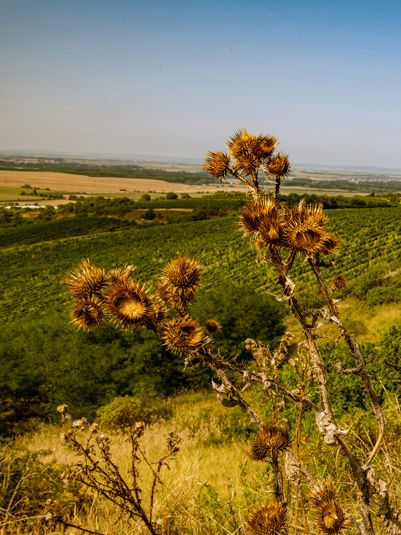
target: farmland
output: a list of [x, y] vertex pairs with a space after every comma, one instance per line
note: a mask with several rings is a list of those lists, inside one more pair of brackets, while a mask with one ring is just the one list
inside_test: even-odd
[[[55, 469], [74, 459], [72, 450], [59, 445], [60, 428], [48, 424], [37, 427], [37, 421], [55, 421], [55, 406], [67, 403], [72, 414], [94, 419], [99, 408], [133, 398], [163, 417], [148, 428], [142, 444], [153, 453], [162, 446], [161, 438], [173, 429], [182, 436], [182, 455], [167, 479], [167, 485], [159, 495], [164, 505], [159, 510], [166, 518], [173, 508], [177, 513], [174, 519], [180, 533], [234, 533], [231, 523], [236, 514], [242, 519], [256, 499], [263, 498], [269, 473], [265, 465], [250, 460], [245, 452], [256, 430], [238, 407], [231, 409], [217, 405], [213, 395], [202, 389], [209, 388], [211, 376], [200, 368], [183, 369], [183, 359], [168, 352], [152, 334], [144, 330], [120, 331], [107, 324], [90, 332], [77, 332], [69, 323], [70, 298], [62, 282], [63, 275], [85, 257], [106, 268], [135, 264], [134, 277], [153, 287], [162, 267], [180, 252], [198, 258], [202, 265], [202, 284], [193, 315], [203, 321], [214, 316], [223, 324], [222, 337], [216, 340], [223, 352], [244, 356], [243, 340], [249, 336], [275, 344], [286, 328], [297, 334], [282, 305], [266, 294], [265, 289], [276, 292], [276, 285], [268, 263], [263, 261], [263, 250], [255, 250], [239, 233], [237, 216], [149, 225], [124, 218], [118, 211], [132, 208], [123, 201], [99, 199], [79, 201], [74, 206], [82, 214], [53, 210], [46, 220], [48, 210], [28, 212], [14, 225], [0, 227], [1, 259], [0, 279], [4, 290], [0, 310], [3, 326], [0, 336], [0, 434], [24, 433], [16, 444], [31, 451], [52, 450], [51, 454], [40, 454], [40, 460], [55, 462]], [[364, 346], [368, 367], [380, 396], [388, 395], [386, 403], [392, 403], [400, 380], [398, 352], [401, 335], [399, 312], [401, 243], [401, 206], [386, 204], [382, 207], [327, 210], [331, 227], [342, 243], [329, 276], [342, 274], [348, 282], [340, 307], [352, 332], [364, 335], [367, 327], [373, 328], [373, 335]], [[343, 425], [356, 422], [353, 443], [357, 448], [365, 427], [366, 401], [359, 394], [357, 377], [338, 378], [334, 365], [339, 357], [348, 366], [349, 358], [341, 345], [322, 340], [321, 349], [328, 366], [328, 381], [336, 393], [333, 404]], [[302, 444], [304, 463], [322, 478], [331, 471], [332, 457], [321, 449], [318, 434], [313, 434], [311, 412], [304, 411]], [[96, 497], [90, 517], [77, 509], [73, 522], [112, 534], [118, 524], [121, 533], [130, 532], [125, 521], [114, 507]], [[300, 300], [305, 307], [319, 305], [304, 263], [301, 258], [294, 267], [294, 280], [304, 282]], [[387, 422], [394, 437], [388, 448], [393, 459], [399, 459], [399, 411], [385, 404]], [[134, 202], [137, 207], [162, 206], [189, 206], [197, 210], [205, 200], [193, 198]], [[340, 459], [334, 472], [336, 483], [347, 498], [347, 511], [357, 511], [355, 499], [347, 494], [346, 469]], [[129, 454], [125, 439], [113, 431], [112, 437], [114, 458], [124, 467]], [[293, 426], [297, 415], [292, 406], [285, 408], [282, 415]], [[241, 198], [224, 199], [222, 207], [238, 209]], [[265, 416], [266, 404], [252, 392], [255, 406]], [[234, 487], [233, 513], [226, 515], [226, 504]], [[294, 376], [285, 368], [286, 385], [296, 388]], [[170, 500], [178, 488], [182, 498], [180, 502]], [[232, 469], [223, 459], [234, 459], [236, 468]], [[150, 483], [148, 473], [142, 481], [145, 486]], [[219, 206], [219, 199], [211, 199], [211, 205]], [[399, 493], [399, 483], [395, 480], [395, 493]]]
[[[67, 225], [60, 221], [42, 222], [39, 227], [34, 226], [3, 230], [3, 246], [1, 251], [2, 283], [5, 289], [0, 310], [2, 320], [8, 322], [46, 314], [56, 306], [58, 310], [66, 308], [68, 299], [60, 280], [65, 272], [84, 258], [108, 268], [130, 264], [137, 265], [137, 277], [150, 284], [164, 264], [179, 252], [186, 252], [200, 259], [203, 265], [203, 287], [205, 291], [212, 291], [220, 285], [242, 284], [246, 281], [257, 289], [266, 288], [272, 281], [268, 269], [254, 263], [255, 253], [243, 239], [237, 229], [236, 218], [227, 218], [199, 221], [185, 222], [157, 227], [120, 229], [118, 222], [101, 223], [89, 219], [70, 219]], [[398, 271], [401, 258], [401, 207], [362, 209], [340, 209], [330, 212], [330, 223], [342, 243], [336, 262], [335, 271], [346, 277], [351, 283], [369, 271], [385, 275]], [[302, 267], [300, 263], [295, 269], [301, 278]]]

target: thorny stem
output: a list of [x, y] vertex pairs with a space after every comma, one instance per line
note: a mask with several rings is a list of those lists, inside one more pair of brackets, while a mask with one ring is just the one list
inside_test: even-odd
[[332, 295], [320, 273], [318, 266], [315, 260], [310, 257], [309, 263], [316, 278], [320, 289], [330, 313], [330, 321], [336, 324], [342, 337], [345, 341], [357, 361], [358, 365], [352, 372], [360, 376], [368, 393], [375, 415], [379, 430], [377, 438], [374, 446], [369, 454], [364, 466], [364, 470], [370, 465], [380, 448], [384, 436], [385, 426], [385, 418], [380, 405], [379, 400], [372, 387], [369, 375], [366, 368], [366, 363], [358, 344], [347, 331], [339, 316], [337, 307], [333, 301]]
[[274, 482], [274, 493], [276, 498], [285, 503], [285, 498], [283, 489], [282, 478], [282, 473], [279, 465], [278, 458], [278, 452], [273, 452], [271, 456], [271, 460], [272, 470]]
[[[304, 315], [294, 294], [295, 284], [289, 279], [278, 251], [275, 247], [271, 247], [271, 259], [272, 263], [279, 275], [279, 282], [283, 288], [283, 292], [289, 294], [288, 299], [293, 314], [298, 321], [303, 332], [311, 358], [311, 361], [319, 387], [320, 398], [324, 412], [330, 426], [335, 429], [334, 437], [341, 447], [344, 454], [348, 457], [359, 493], [363, 522], [365, 528], [366, 534], [374, 534], [373, 525], [370, 512], [369, 503], [369, 486], [360, 464], [342, 437], [335, 419], [329, 397], [324, 362], [317, 344], [316, 336], [312, 328], [308, 326]], [[334, 442], [329, 441], [325, 441], [329, 445]]]
[[274, 198], [277, 202], [279, 198], [280, 187], [281, 179], [280, 175], [276, 175], [275, 180], [275, 189]]

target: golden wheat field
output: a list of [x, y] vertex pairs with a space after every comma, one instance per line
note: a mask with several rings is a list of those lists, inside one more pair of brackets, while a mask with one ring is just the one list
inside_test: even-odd
[[5, 170], [0, 170], [0, 186], [7, 187], [20, 187], [27, 184], [37, 188], [50, 188], [51, 190], [62, 191], [70, 193], [88, 193], [92, 194], [111, 193], [117, 193], [123, 191], [131, 191], [165, 193], [173, 190], [176, 192], [216, 192], [224, 187], [219, 185], [188, 185], [180, 183], [172, 183], [161, 180], [135, 178], [91, 177], [83, 175], [69, 174], [65, 173]]

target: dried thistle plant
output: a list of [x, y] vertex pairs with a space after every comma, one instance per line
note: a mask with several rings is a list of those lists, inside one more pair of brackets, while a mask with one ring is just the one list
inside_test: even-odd
[[[131, 521], [140, 520], [147, 531], [152, 535], [161, 535], [161, 530], [155, 519], [155, 498], [159, 488], [162, 484], [161, 475], [164, 468], [169, 469], [169, 463], [178, 453], [180, 440], [176, 434], [170, 433], [166, 440], [166, 453], [154, 462], [150, 461], [141, 446], [141, 441], [145, 428], [144, 423], [138, 423], [130, 428], [128, 435], [131, 448], [130, 473], [126, 476], [114, 460], [111, 451], [112, 439], [100, 432], [96, 423], [88, 427], [86, 439], [77, 433], [87, 428], [86, 419], [81, 418], [71, 428], [64, 432], [62, 437], [64, 441], [72, 446], [79, 460], [67, 469], [63, 477], [77, 482], [91, 489], [112, 503]], [[141, 462], [150, 469], [152, 475], [149, 489], [149, 498], [145, 500], [141, 481]], [[66, 527], [71, 526], [86, 532], [94, 533], [89, 530], [60, 520]]]
[[[191, 317], [189, 306], [195, 299], [200, 279], [200, 267], [196, 261], [186, 256], [177, 258], [164, 268], [155, 296], [144, 290], [140, 283], [131, 281], [131, 273], [109, 275], [85, 262], [77, 269], [68, 274], [65, 281], [73, 296], [81, 300], [95, 299], [105, 306], [105, 317], [116, 318], [123, 327], [146, 327], [158, 335], [170, 350], [183, 355], [186, 363], [195, 362], [209, 367], [217, 379], [212, 385], [220, 402], [227, 407], [239, 406], [261, 430], [251, 447], [253, 458], [271, 460], [274, 479], [274, 491], [277, 501], [260, 508], [250, 518], [249, 527], [255, 535], [288, 533], [287, 512], [280, 453], [285, 451], [285, 472], [301, 500], [305, 530], [307, 525], [303, 493], [299, 493], [301, 479], [314, 490], [311, 501], [319, 517], [318, 524], [323, 533], [337, 533], [344, 528], [346, 516], [329, 487], [323, 487], [303, 465], [300, 452], [300, 435], [302, 415], [305, 408], [314, 412], [317, 429], [325, 446], [336, 446], [347, 461], [359, 503], [360, 519], [350, 518], [361, 535], [387, 534], [401, 535], [401, 514], [392, 503], [388, 484], [377, 477], [372, 463], [381, 450], [385, 429], [384, 415], [367, 371], [365, 360], [357, 342], [348, 332], [340, 317], [332, 292], [345, 286], [340, 274], [329, 288], [320, 270], [333, 264], [322, 262], [321, 257], [338, 251], [339, 239], [327, 229], [328, 222], [321, 205], [307, 205], [302, 200], [297, 207], [289, 208], [280, 202], [281, 180], [288, 176], [290, 165], [287, 155], [274, 153], [278, 141], [272, 136], [250, 134], [245, 130], [238, 130], [227, 142], [229, 153], [209, 152], [204, 168], [219, 180], [232, 176], [248, 187], [253, 197], [241, 212], [240, 223], [242, 231], [253, 239], [257, 246], [263, 248], [264, 258], [276, 273], [278, 289], [274, 295], [278, 301], [287, 303], [303, 335], [296, 357], [288, 355], [289, 337], [284, 339], [275, 352], [258, 342], [248, 341], [257, 366], [240, 364], [230, 356], [222, 355], [213, 345], [213, 334], [217, 331], [215, 323], [205, 332], [196, 319]], [[329, 390], [324, 360], [319, 348], [319, 330], [328, 320], [336, 327], [355, 361], [355, 368], [343, 369], [340, 362], [336, 368], [339, 373], [358, 375], [370, 400], [377, 427], [376, 439], [369, 453], [362, 459], [355, 454], [347, 438], [348, 430], [342, 429], [337, 422], [331, 401], [333, 393]], [[324, 303], [320, 309], [305, 310], [297, 298], [297, 285], [290, 276], [296, 257], [301, 257], [313, 276]], [[246, 399], [244, 391], [259, 384], [272, 406], [273, 423], [269, 427]], [[285, 402], [299, 407], [295, 434], [295, 457], [291, 451], [288, 431], [281, 427], [278, 421], [279, 406]], [[286, 357], [298, 376], [298, 388], [291, 391], [281, 379], [280, 368]], [[261, 191], [260, 180], [272, 178], [275, 182], [274, 194], [265, 196]], [[89, 318], [76, 323], [78, 327], [92, 327], [99, 322]], [[381, 521], [382, 532], [374, 530], [373, 514]], [[316, 400], [309, 394], [312, 386], [318, 395]]]
[[271, 503], [267, 503], [254, 511], [250, 516], [248, 520], [248, 526], [252, 535], [288, 535], [288, 518], [286, 505], [278, 501], [272, 501]]

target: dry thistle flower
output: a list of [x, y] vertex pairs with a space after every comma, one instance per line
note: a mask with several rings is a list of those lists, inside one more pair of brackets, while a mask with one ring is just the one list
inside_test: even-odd
[[205, 160], [203, 167], [204, 170], [216, 178], [220, 180], [226, 177], [230, 172], [230, 158], [228, 154], [223, 152], [215, 152], [209, 151]]
[[67, 404], [63, 404], [58, 406], [57, 405], [56, 411], [61, 414], [65, 414], [66, 410], [68, 407], [68, 405]]
[[171, 261], [163, 270], [163, 276], [161, 280], [158, 284], [158, 296], [164, 302], [172, 306], [181, 312], [186, 310], [186, 306], [195, 298], [196, 292], [200, 277], [200, 265], [196, 260], [186, 257], [179, 257]]
[[336, 276], [333, 280], [332, 287], [333, 291], [334, 289], [339, 290], [344, 289], [346, 286], [346, 281], [344, 277], [340, 276]]
[[163, 271], [166, 280], [175, 288], [192, 288], [198, 285], [200, 277], [200, 264], [195, 260], [187, 256], [183, 257], [180, 256], [169, 263]]
[[104, 318], [104, 305], [102, 301], [94, 297], [89, 297], [87, 298], [79, 299], [75, 304], [71, 314], [72, 318], [71, 322], [78, 328], [81, 329], [86, 330], [100, 325]]
[[81, 299], [89, 297], [101, 291], [108, 284], [108, 279], [104, 270], [90, 264], [89, 260], [84, 260], [78, 267], [67, 273], [63, 281], [67, 286], [72, 296], [77, 297]]
[[336, 492], [333, 485], [326, 483], [312, 492], [311, 497], [311, 501], [315, 508], [316, 514], [316, 519], [319, 527], [323, 533], [332, 534], [338, 534], [344, 527], [346, 522], [344, 513], [341, 507], [336, 500]]
[[264, 427], [257, 436], [254, 443], [250, 446], [249, 453], [250, 457], [256, 460], [264, 461], [272, 454], [276, 454], [281, 451], [285, 451], [290, 444], [290, 439], [288, 431], [285, 427], [277, 426]]
[[205, 325], [206, 329], [209, 334], [214, 334], [219, 330], [221, 329], [221, 324], [216, 320], [212, 319], [208, 319], [205, 323]]
[[261, 160], [269, 157], [273, 152], [278, 143], [276, 138], [272, 136], [258, 135], [258, 136], [248, 133], [246, 129], [242, 129], [235, 132], [233, 136], [228, 139], [226, 143], [232, 155], [235, 159], [239, 160], [253, 156]]
[[298, 251], [313, 255], [320, 253], [326, 254], [334, 252], [337, 248], [339, 243], [336, 237], [325, 230], [324, 226], [327, 222], [327, 218], [324, 214], [322, 205], [306, 206], [303, 199], [296, 208], [284, 210], [284, 219], [282, 226], [286, 245]]
[[190, 353], [200, 348], [204, 342], [205, 337], [203, 331], [198, 322], [189, 317], [183, 318], [176, 318], [164, 324], [161, 330], [161, 337], [164, 342], [164, 345], [172, 352], [181, 354]]
[[288, 522], [286, 506], [282, 503], [278, 501], [268, 503], [258, 509], [252, 513], [248, 520], [248, 525], [252, 534], [253, 535], [286, 535], [288, 532]]
[[151, 299], [145, 288], [133, 281], [126, 281], [126, 282], [115, 285], [105, 297], [106, 305], [110, 313], [123, 327], [127, 327], [146, 324], [149, 320], [154, 312]]
[[115, 268], [108, 271], [107, 275], [110, 282], [113, 285], [126, 282], [129, 280], [133, 272], [135, 271], [136, 267], [131, 265], [129, 265], [121, 269], [119, 268]]
[[288, 157], [289, 156], [285, 154], [278, 153], [272, 157], [268, 164], [268, 170], [270, 175], [281, 177], [286, 177], [290, 171], [291, 167]]
[[255, 238], [261, 245], [278, 244], [282, 242], [282, 234], [278, 214], [278, 209], [276, 201], [270, 197], [256, 200], [247, 204], [243, 209], [240, 218], [240, 225], [244, 233], [248, 234]]
[[236, 163], [234, 166], [235, 171], [243, 171], [247, 176], [257, 172], [263, 160], [269, 158], [277, 145], [277, 141], [275, 137], [262, 135], [256, 136], [249, 133], [244, 129], [238, 131], [226, 142], [232, 156], [236, 159]]

